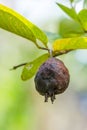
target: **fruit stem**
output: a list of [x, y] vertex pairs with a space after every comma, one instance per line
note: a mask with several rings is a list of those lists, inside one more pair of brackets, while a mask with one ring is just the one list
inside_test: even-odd
[[48, 51], [50, 55], [51, 59], [53, 56], [53, 52], [50, 48], [49, 51]]

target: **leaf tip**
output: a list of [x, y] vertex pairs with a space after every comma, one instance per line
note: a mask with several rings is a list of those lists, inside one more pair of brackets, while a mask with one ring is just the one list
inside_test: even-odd
[[21, 75], [21, 79], [24, 81], [26, 81], [25, 75], [24, 77], [22, 73]]

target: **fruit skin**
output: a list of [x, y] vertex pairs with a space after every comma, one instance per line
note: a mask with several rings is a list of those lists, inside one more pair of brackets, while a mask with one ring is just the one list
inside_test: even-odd
[[55, 95], [59, 94], [64, 92], [68, 86], [69, 85], [70, 77], [68, 69], [67, 69], [62, 61], [56, 58], [52, 57], [53, 58], [50, 58], [45, 62], [41, 65], [35, 77], [34, 82], [35, 80], [35, 85], [36, 89], [41, 95], [45, 96], [45, 102], [47, 102], [49, 97], [51, 98], [52, 104], [55, 98]]

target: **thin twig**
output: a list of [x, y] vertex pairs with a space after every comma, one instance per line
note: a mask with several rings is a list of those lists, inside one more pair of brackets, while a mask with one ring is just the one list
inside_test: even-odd
[[14, 70], [27, 64], [28, 63], [23, 63], [16, 66], [12, 66], [14, 67], [9, 70]]
[[48, 46], [44, 47], [39, 46], [37, 43], [38, 42], [35, 43], [37, 48], [40, 49], [49, 51]]
[[[49, 55], [49, 57], [53, 57], [52, 56], [54, 57], [65, 54], [71, 51], [73, 50], [66, 50], [57, 52], [59, 51], [55, 52], [51, 51], [53, 50], [48, 49]], [[16, 70], [18, 68], [23, 66], [27, 64], [27, 61], [26, 63], [18, 64], [20, 65], [12, 66], [14, 67], [9, 70]]]
[[40, 49], [49, 51], [49, 49], [48, 48], [40, 47], [41, 46], [37, 47]]

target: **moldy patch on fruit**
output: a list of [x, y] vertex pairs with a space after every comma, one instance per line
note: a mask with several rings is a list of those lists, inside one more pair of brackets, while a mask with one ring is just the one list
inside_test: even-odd
[[45, 96], [45, 102], [47, 102], [49, 97], [51, 98], [52, 104], [55, 99], [55, 95], [62, 93], [65, 91], [69, 84], [69, 82], [70, 78], [68, 69], [67, 69], [62, 61], [56, 58], [52, 57], [53, 58], [50, 58], [45, 62], [41, 65], [35, 77], [34, 82], [35, 80], [35, 85], [36, 89], [41, 95]]

